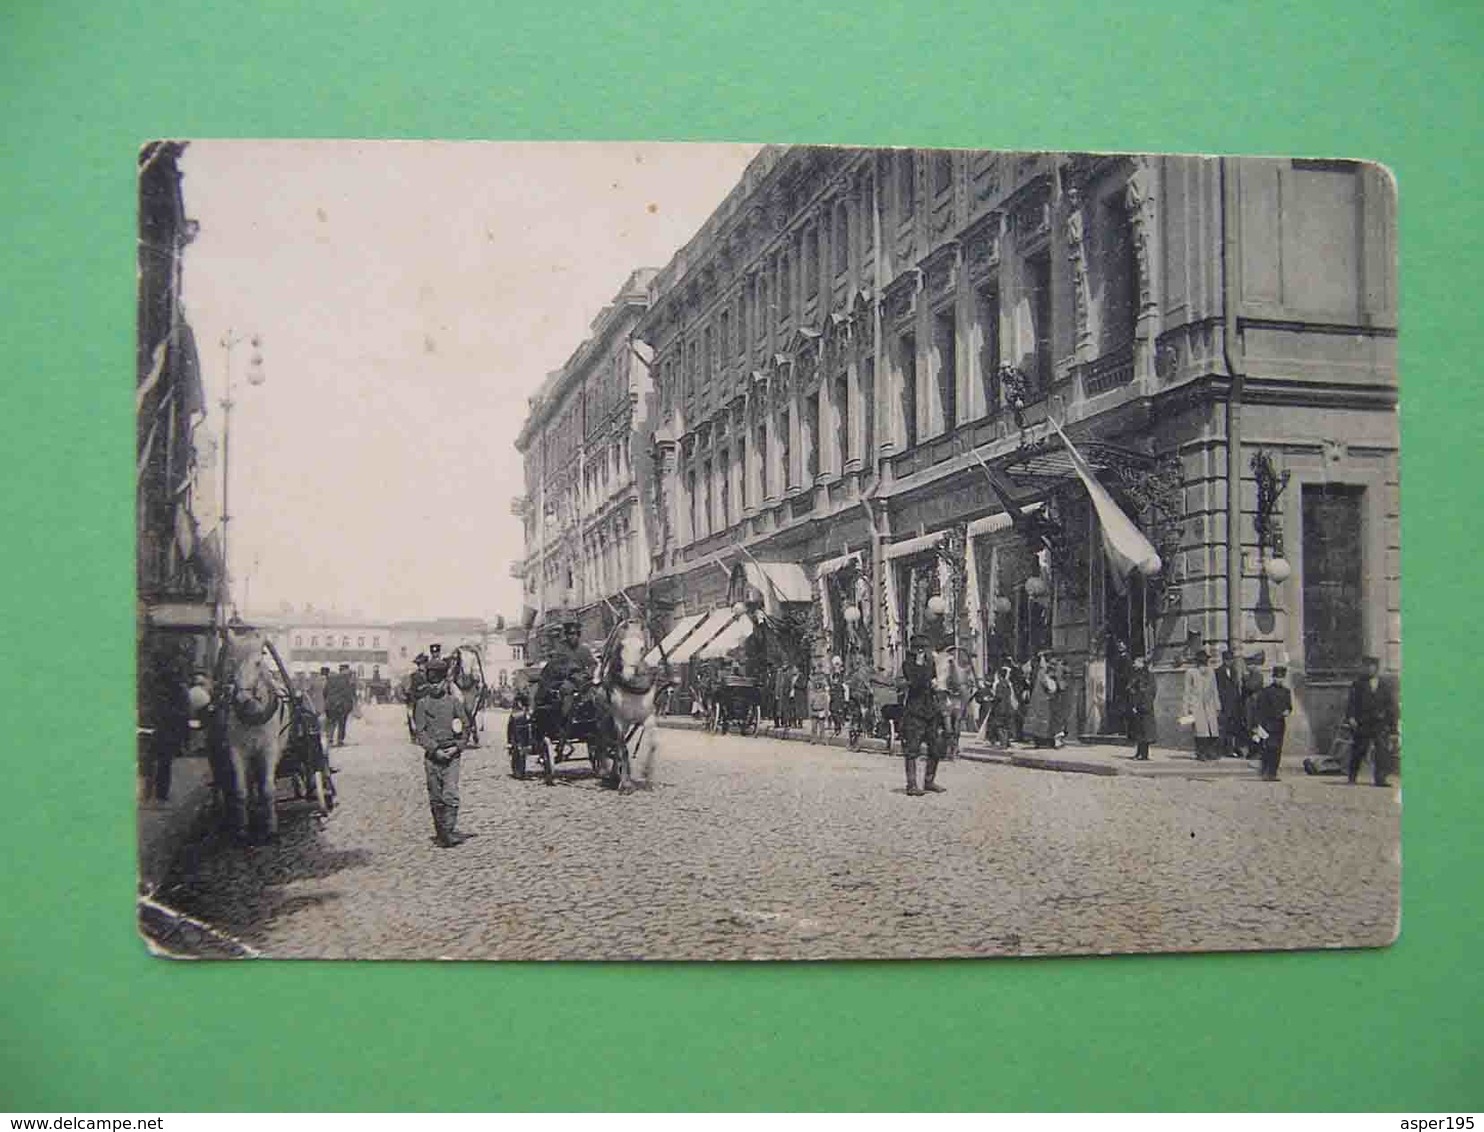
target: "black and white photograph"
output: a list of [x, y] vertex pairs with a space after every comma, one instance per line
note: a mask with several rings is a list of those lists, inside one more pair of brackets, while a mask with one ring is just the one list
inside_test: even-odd
[[1396, 187], [1385, 167], [1350, 159], [655, 142], [252, 141], [157, 140], [140, 147], [136, 398], [138, 932], [158, 957], [636, 961], [910, 959], [1384, 947], [1401, 931], [1401, 639]]

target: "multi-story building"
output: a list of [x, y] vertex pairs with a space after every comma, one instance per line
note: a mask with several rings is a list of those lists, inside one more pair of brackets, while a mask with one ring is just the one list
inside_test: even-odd
[[137, 585], [143, 619], [166, 629], [175, 626], [205, 629], [212, 624], [222, 573], [219, 533], [202, 521], [215, 513], [215, 498], [197, 475], [202, 461], [200, 428], [206, 407], [195, 338], [182, 308], [182, 254], [195, 235], [196, 223], [185, 215], [179, 162], [186, 143], [165, 141], [148, 144], [140, 153], [139, 270], [136, 403], [137, 407], [136, 485]]
[[[1400, 668], [1394, 189], [1383, 171], [1355, 162], [778, 147], [764, 149], [696, 236], [621, 309], [652, 352], [655, 413], [641, 444], [652, 452], [655, 483], [627, 527], [648, 535], [649, 594], [667, 622], [740, 600], [768, 606], [772, 621], [802, 627], [817, 658], [854, 651], [889, 669], [913, 629], [954, 636], [983, 666], [1049, 649], [1071, 665], [1076, 728], [1087, 734], [1118, 730], [1127, 655], [1147, 652], [1156, 671], [1161, 739], [1178, 743], [1182, 671], [1199, 645], [1288, 666], [1296, 700], [1290, 748], [1326, 744], [1363, 653]], [[528, 461], [526, 600], [539, 610], [561, 593], [579, 607], [644, 576], [636, 554], [620, 554], [626, 573], [595, 571], [588, 534], [608, 495], [591, 491], [586, 346], [537, 398], [520, 446]], [[1061, 425], [1094, 474], [1159, 551], [1159, 570], [1122, 576], [1110, 568], [1097, 512], [1049, 418]]]
[[647, 305], [654, 270], [636, 270], [591, 325], [591, 334], [530, 400], [530, 413], [516, 442], [525, 465], [525, 493], [513, 501], [511, 510], [525, 521], [525, 555], [510, 568], [523, 582], [524, 605], [537, 624], [555, 610], [579, 616], [588, 639], [600, 639], [619, 611], [641, 591], [651, 569], [637, 467], [647, 464], [652, 394], [645, 365], [632, 340], [633, 327]]
[[416, 656], [437, 641], [446, 653], [465, 646], [479, 649], [483, 658], [488, 630], [485, 621], [473, 618], [448, 618], [423, 621], [381, 621], [347, 618], [319, 611], [254, 619], [253, 624], [267, 632], [292, 674], [311, 673], [328, 666], [332, 671], [346, 663], [359, 678], [381, 677], [398, 683], [411, 672]]

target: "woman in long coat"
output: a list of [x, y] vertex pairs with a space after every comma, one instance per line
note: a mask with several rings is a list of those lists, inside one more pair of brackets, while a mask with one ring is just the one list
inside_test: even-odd
[[1203, 649], [1195, 654], [1195, 667], [1187, 670], [1185, 677], [1182, 720], [1194, 730], [1196, 759], [1207, 761], [1220, 758], [1221, 721], [1221, 704], [1213, 670], [1209, 666], [1209, 654]]
[[1024, 722], [1024, 734], [1039, 747], [1048, 747], [1054, 745], [1054, 734], [1052, 718], [1052, 698], [1058, 688], [1053, 673], [1051, 661], [1044, 653], [1038, 656], [1032, 675], [1029, 704]]
[[1154, 711], [1155, 699], [1155, 683], [1144, 656], [1134, 656], [1127, 689], [1128, 701], [1128, 737], [1137, 744], [1134, 758], [1139, 761], [1148, 761], [1150, 745], [1157, 739]]

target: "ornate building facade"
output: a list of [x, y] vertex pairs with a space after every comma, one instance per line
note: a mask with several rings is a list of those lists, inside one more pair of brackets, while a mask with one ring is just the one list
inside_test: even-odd
[[[646, 586], [662, 627], [769, 587], [785, 604], [810, 604], [814, 657], [853, 653], [891, 670], [910, 631], [953, 637], [984, 667], [1049, 649], [1070, 665], [1077, 704], [1073, 726], [1087, 735], [1118, 730], [1127, 656], [1146, 652], [1156, 673], [1161, 740], [1178, 743], [1182, 670], [1198, 647], [1229, 648], [1265, 667], [1285, 662], [1297, 697], [1290, 749], [1325, 745], [1363, 653], [1400, 669], [1394, 189], [1382, 170], [1352, 162], [768, 147], [700, 230], [629, 304], [633, 336], [652, 351], [653, 420], [628, 423], [653, 479], [624, 497], [629, 531], [644, 535], [621, 559]], [[554, 433], [588, 381], [583, 348], [536, 402], [522, 442], [527, 458], [527, 603], [545, 609], [553, 591], [601, 594], [586, 535], [600, 508], [587, 488], [586, 420], [561, 442]], [[1159, 551], [1160, 569], [1147, 577], [1110, 570], [1095, 509], [1048, 417], [1063, 427], [1090, 469]], [[812, 602], [782, 576], [803, 566]]]
[[653, 400], [645, 351], [632, 340], [634, 327], [648, 305], [653, 269], [633, 271], [611, 303], [592, 321], [591, 334], [530, 400], [530, 412], [516, 443], [524, 461], [525, 493], [512, 500], [512, 511], [524, 520], [524, 557], [510, 565], [512, 574], [522, 579], [527, 621], [546, 622], [556, 613], [578, 615], [587, 639], [601, 639], [620, 611], [641, 595], [650, 571], [644, 510], [639, 505]]

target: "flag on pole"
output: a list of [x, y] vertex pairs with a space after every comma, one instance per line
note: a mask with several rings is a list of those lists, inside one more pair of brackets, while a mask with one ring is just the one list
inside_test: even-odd
[[1118, 505], [1096, 478], [1091, 468], [1055, 420], [1047, 416], [1050, 423], [1065, 445], [1074, 468], [1087, 490], [1099, 518], [1104, 548], [1115, 579], [1121, 591], [1129, 573], [1136, 570], [1146, 578], [1157, 574], [1163, 566], [1160, 557], [1146, 536]]

